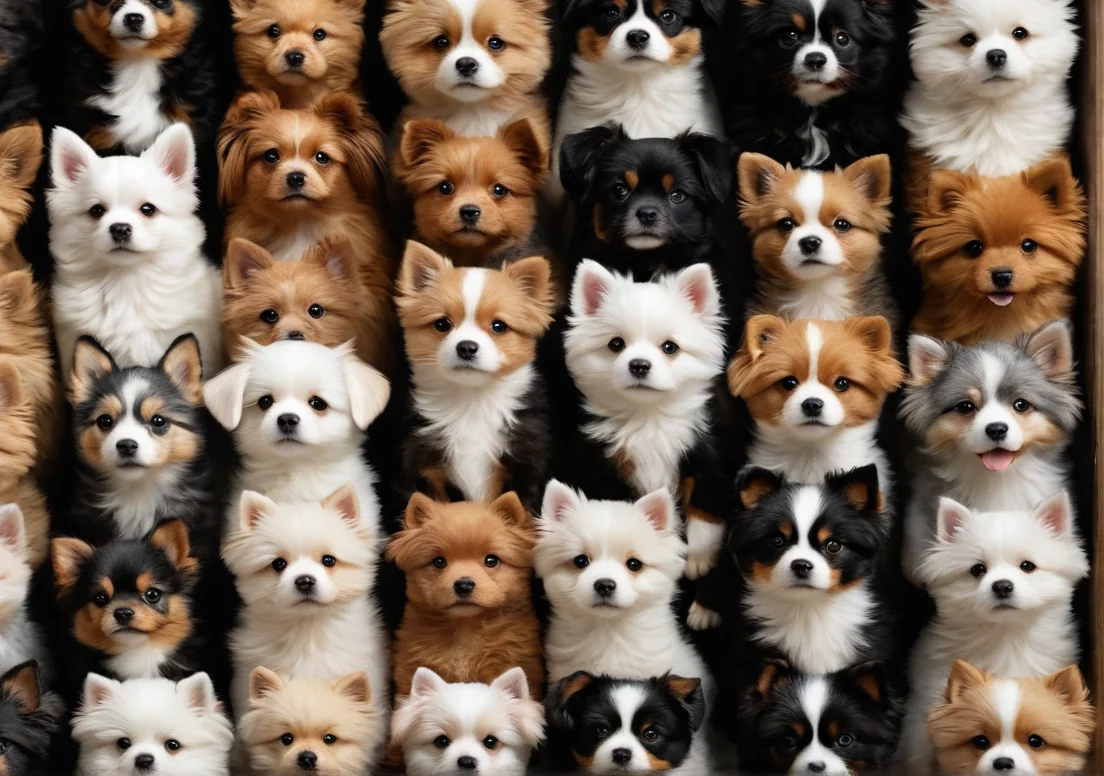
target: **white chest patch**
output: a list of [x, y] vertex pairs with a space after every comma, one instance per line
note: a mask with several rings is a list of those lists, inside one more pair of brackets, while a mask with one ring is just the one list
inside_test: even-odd
[[125, 679], [148, 678], [160, 678], [160, 667], [167, 657], [167, 653], [164, 649], [148, 645], [144, 645], [127, 650], [122, 654], [109, 658], [107, 664], [112, 671]]
[[90, 98], [88, 104], [109, 114], [113, 117], [108, 126], [118, 141], [128, 153], [135, 154], [146, 150], [163, 130], [171, 123], [161, 110], [160, 92], [162, 84], [160, 61], [153, 57], [140, 56], [121, 60], [113, 65], [113, 78], [107, 92]]

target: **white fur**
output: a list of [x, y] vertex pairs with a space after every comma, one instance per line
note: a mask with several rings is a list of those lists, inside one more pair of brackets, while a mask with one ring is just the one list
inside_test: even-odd
[[[834, 229], [821, 223], [821, 214], [825, 193], [824, 174], [814, 171], [806, 171], [792, 193], [798, 207], [794, 215], [798, 224], [789, 235], [780, 259], [788, 271], [798, 279], [780, 305], [780, 312], [789, 319], [843, 320], [853, 312], [853, 295], [847, 288], [846, 281], [838, 276], [837, 270], [845, 260], [844, 250]], [[808, 237], [822, 240], [819, 250], [809, 256], [802, 252], [800, 242]]]
[[[201, 251], [204, 238], [204, 227], [194, 212], [198, 204], [194, 180], [195, 153], [191, 133], [186, 125], [173, 125], [142, 155], [101, 158], [75, 134], [59, 126], [52, 135], [51, 164], [53, 188], [46, 193], [51, 224], [50, 247], [55, 260], [51, 297], [62, 373], [68, 380], [76, 339], [85, 333], [96, 337], [121, 366], [154, 366], [177, 336], [191, 332], [198, 338], [206, 374], [214, 374], [223, 361], [220, 319], [221, 280], [218, 271], [207, 263]], [[128, 224], [134, 232], [127, 250], [117, 250], [108, 228], [113, 224]], [[146, 202], [158, 208], [151, 218], [139, 211]], [[107, 212], [97, 220], [88, 211], [98, 204]]]
[[[88, 104], [103, 111], [113, 117], [107, 126], [127, 153], [137, 154], [147, 149], [162, 131], [168, 128], [172, 123], [162, 111], [160, 91], [162, 87], [161, 60], [151, 56], [137, 56], [118, 60], [111, 65], [112, 80], [105, 92], [88, 98]], [[142, 3], [131, 0], [126, 5], [144, 7]]]
[[[171, 650], [146, 643], [128, 646], [126, 650], [118, 655], [108, 658], [107, 665], [113, 673], [125, 679], [160, 678], [160, 667], [171, 654]], [[118, 639], [125, 634], [116, 634], [114, 638]], [[146, 637], [142, 636], [142, 640], [146, 642]]]
[[27, 546], [23, 513], [16, 504], [0, 505], [0, 673], [5, 673], [12, 668], [31, 659], [37, 660], [39, 681], [49, 688], [52, 675], [52, 662], [41, 627], [30, 620], [27, 611], [27, 598], [32, 577], [32, 570], [27, 560]]
[[[909, 131], [912, 148], [933, 158], [935, 167], [966, 171], [975, 166], [980, 174], [992, 177], [1013, 174], [1036, 164], [1066, 144], [1074, 116], [1065, 83], [1079, 47], [1069, 0], [923, 0], [918, 23], [911, 37], [911, 59], [917, 79], [907, 94], [902, 124]], [[1009, 80], [986, 82], [995, 74], [986, 63], [986, 52], [997, 48], [1008, 53], [1003, 72]], [[1030, 32], [1027, 40], [1016, 41], [1011, 34], [1019, 26]], [[970, 49], [958, 41], [969, 32], [979, 41]]]
[[[461, 18], [462, 30], [461, 39], [440, 62], [436, 76], [436, 88], [453, 99], [466, 103], [483, 102], [493, 90], [504, 84], [506, 74], [483, 45], [487, 42], [475, 39], [472, 28], [473, 19], [480, 0], [449, 0]], [[477, 62], [478, 68], [470, 79], [461, 77], [455, 63], [462, 58], [472, 58]]]
[[[802, 684], [799, 694], [800, 702], [813, 735], [809, 744], [792, 763], [789, 773], [795, 776], [799, 774], [822, 773], [828, 776], [848, 776], [851, 772], [846, 762], [833, 751], [822, 744], [820, 740], [820, 720], [829, 699], [829, 688], [825, 678], [818, 676], [806, 676], [799, 679]], [[821, 763], [824, 767], [814, 772], [809, 766], [814, 763]]]
[[1015, 727], [1022, 700], [1022, 695], [1019, 683], [1011, 679], [993, 680], [988, 687], [988, 700], [999, 719], [1001, 724], [999, 740], [991, 740], [989, 749], [984, 752], [979, 761], [975, 772], [981, 774], [998, 772], [992, 765], [997, 758], [1007, 758], [1012, 760], [1017, 767], [1011, 771], [1003, 771], [1010, 776], [1034, 776], [1038, 773], [1033, 760], [1018, 738], [1020, 734]]

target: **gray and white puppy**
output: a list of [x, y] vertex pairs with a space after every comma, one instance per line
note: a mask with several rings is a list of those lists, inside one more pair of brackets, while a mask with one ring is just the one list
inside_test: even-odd
[[1067, 484], [1071, 470], [1065, 452], [1081, 413], [1069, 325], [1066, 321], [1054, 321], [1010, 344], [987, 341], [970, 348], [920, 335], [909, 337], [910, 377], [905, 389], [900, 414], [907, 427], [920, 439], [918, 454], [911, 468], [915, 475], [911, 499], [907, 509], [902, 563], [905, 576], [914, 582], [918, 564], [935, 537], [938, 498], [946, 496], [976, 511], [1032, 510]]

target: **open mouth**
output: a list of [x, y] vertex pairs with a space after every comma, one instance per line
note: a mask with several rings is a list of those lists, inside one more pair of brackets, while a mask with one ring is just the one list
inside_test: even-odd
[[987, 294], [988, 299], [994, 304], [1001, 307], [1006, 307], [1012, 303], [1015, 295], [1009, 292], [1001, 292], [997, 293], [991, 293]]
[[1015, 458], [1015, 453], [1001, 448], [997, 448], [987, 452], [978, 454], [983, 464], [989, 471], [998, 472], [1006, 470], [1013, 462]]

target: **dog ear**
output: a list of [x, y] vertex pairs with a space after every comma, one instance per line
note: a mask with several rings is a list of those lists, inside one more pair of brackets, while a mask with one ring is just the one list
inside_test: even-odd
[[549, 170], [549, 150], [546, 144], [539, 136], [532, 122], [527, 117], [506, 125], [499, 130], [498, 136], [514, 156], [531, 174], [535, 188], [541, 184]]
[[593, 185], [597, 170], [597, 164], [605, 148], [622, 137], [622, 130], [620, 124], [613, 123], [594, 127], [569, 135], [562, 141], [559, 158], [559, 178], [565, 190], [575, 201], [585, 201]]
[[521, 502], [516, 492], [509, 491], [496, 498], [490, 505], [490, 510], [500, 516], [506, 524], [519, 528], [526, 529], [531, 528], [531, 521], [528, 511]]
[[680, 676], [668, 674], [661, 681], [666, 689], [683, 707], [687, 711], [692, 731], [697, 731], [703, 722], [706, 710], [705, 701], [700, 679], [694, 678], [684, 678]]
[[162, 131], [152, 145], [141, 154], [142, 158], [149, 158], [180, 187], [193, 187], [195, 174], [195, 145], [191, 130], [186, 123], [177, 123]]
[[2, 358], [0, 362], [0, 410], [10, 410], [22, 404], [26, 397], [22, 379], [16, 366], [8, 358]]
[[669, 490], [665, 488], [661, 488], [642, 497], [635, 502], [634, 506], [645, 514], [655, 530], [662, 533], [677, 529], [677, 514], [675, 505]]
[[345, 358], [344, 371], [350, 402], [350, 410], [354, 423], [364, 432], [386, 407], [390, 397], [390, 383], [382, 373], [352, 355], [352, 347], [349, 343], [350, 354]]
[[741, 202], [745, 207], [756, 205], [764, 198], [772, 194], [776, 186], [786, 172], [787, 168], [768, 156], [756, 153], [745, 152], [738, 159], [738, 186]]
[[94, 673], [89, 673], [86, 677], [83, 687], [82, 702], [82, 709], [89, 710], [104, 705], [112, 699], [117, 691], [122, 688], [122, 683], [113, 679]]
[[711, 267], [705, 263], [698, 263], [685, 268], [674, 277], [674, 284], [677, 291], [684, 297], [689, 300], [695, 313], [700, 316], [720, 314], [720, 296]]
[[903, 368], [893, 353], [892, 331], [887, 320], [881, 316], [855, 316], [846, 319], [843, 324], [845, 329], [859, 340], [867, 351], [875, 360], [870, 369], [869, 378], [886, 392], [892, 392], [900, 386], [905, 376]]
[[534, 747], [544, 738], [544, 716], [541, 705], [531, 699], [527, 676], [521, 667], [515, 666], [493, 680], [490, 687], [501, 692], [514, 702], [510, 704], [509, 714], [522, 738], [530, 747]]
[[429, 496], [416, 491], [409, 500], [405, 510], [403, 527], [407, 530], [413, 530], [423, 527], [433, 516], [436, 504]]
[[413, 295], [423, 293], [443, 273], [453, 268], [451, 261], [420, 242], [408, 239], [400, 269], [398, 287], [400, 294]]
[[240, 424], [245, 391], [250, 373], [250, 365], [246, 362], [241, 362], [228, 368], [205, 383], [202, 390], [205, 406], [214, 418], [227, 430], [232, 431]]
[[40, 708], [41, 698], [37, 667], [37, 661], [29, 660], [10, 669], [0, 679], [0, 686], [8, 697], [14, 699], [26, 714], [34, 714]]
[[1061, 211], [1072, 208], [1084, 214], [1084, 196], [1079, 183], [1073, 175], [1069, 159], [1064, 154], [1040, 162], [1021, 174], [1024, 184], [1031, 190], [1047, 199], [1054, 209]]
[[546, 716], [548, 724], [562, 730], [568, 730], [574, 727], [575, 722], [571, 713], [568, 709], [568, 704], [572, 697], [590, 685], [594, 680], [594, 676], [585, 671], [578, 671], [564, 678], [546, 694], [545, 702]]
[[183, 696], [188, 707], [207, 714], [212, 714], [218, 712], [219, 702], [211, 678], [206, 672], [198, 672], [176, 683], [176, 694]]
[[163, 553], [171, 565], [180, 572], [191, 573], [197, 569], [197, 560], [191, 554], [188, 527], [182, 519], [166, 519], [159, 523], [149, 535], [148, 542], [151, 547]]
[[13, 188], [27, 190], [33, 185], [43, 158], [43, 135], [41, 127], [36, 121], [26, 125], [17, 126], [0, 133], [0, 180], [7, 181]]
[[0, 544], [7, 545], [10, 550], [21, 558], [26, 554], [28, 547], [26, 535], [24, 514], [18, 504], [11, 503], [0, 506]]
[[91, 169], [99, 163], [99, 158], [95, 151], [74, 132], [59, 126], [54, 128], [51, 137], [50, 159], [51, 163], [51, 181], [56, 188], [66, 188], [78, 182]]
[[198, 341], [194, 335], [189, 333], [180, 336], [171, 344], [159, 363], [159, 367], [179, 389], [184, 399], [192, 404], [198, 404], [202, 399], [202, 360]]
[[242, 93], [230, 106], [219, 130], [217, 139], [218, 183], [218, 198], [220, 205], [226, 206], [240, 200], [245, 185], [247, 169], [250, 161], [249, 140], [256, 122], [269, 114], [280, 110], [280, 101], [278, 96], [270, 90], [250, 90]]
[[957, 535], [971, 517], [972, 513], [970, 509], [954, 500], [946, 497], [940, 497], [937, 514], [937, 537], [939, 542], [943, 544], [949, 544], [953, 543]]
[[348, 92], [332, 92], [318, 99], [312, 106], [315, 114], [338, 126], [348, 152], [346, 166], [355, 189], [362, 197], [373, 198], [378, 195], [386, 164], [382, 135], [374, 119], [366, 114], [362, 101]]
[[530, 695], [527, 676], [521, 667], [516, 666], [506, 671], [493, 680], [491, 688], [500, 691], [513, 700], [520, 701], [530, 701]]
[[250, 673], [249, 682], [249, 698], [251, 702], [259, 700], [267, 695], [282, 691], [286, 686], [285, 680], [275, 672], [262, 666], [258, 666]]
[[1072, 505], [1068, 494], [1064, 489], [1033, 509], [1033, 516], [1037, 519], [1052, 532], [1054, 536], [1061, 538], [1069, 534], [1073, 526], [1073, 514]]
[[403, 124], [401, 131], [402, 136], [400, 141], [397, 162], [396, 178], [405, 183], [409, 175], [419, 164], [420, 160], [427, 158], [434, 148], [456, 137], [452, 129], [442, 121], [434, 119], [410, 119]]
[[432, 697], [447, 687], [447, 682], [435, 672], [426, 667], [419, 667], [415, 672], [412, 680], [410, 694], [411, 698], [421, 698]]
[[1075, 706], [1089, 703], [1089, 693], [1084, 681], [1084, 678], [1078, 666], [1071, 665], [1042, 679], [1045, 687], [1059, 696], [1068, 706]]
[[727, 0], [700, 0], [702, 9], [708, 18], [718, 25], [722, 24], [727, 6]]
[[890, 157], [886, 153], [859, 159], [843, 170], [843, 175], [861, 195], [878, 207], [889, 207], [892, 201], [892, 177]]
[[572, 513], [583, 505], [583, 497], [573, 489], [553, 478], [547, 484], [543, 498], [541, 514], [541, 519], [547, 523], [563, 521]]
[[742, 397], [751, 386], [755, 374], [754, 366], [775, 341], [780, 337], [787, 327], [786, 322], [776, 316], [766, 315], [755, 315], [746, 322], [742, 345], [727, 367], [727, 380], [730, 393], [736, 397]]
[[943, 370], [958, 347], [955, 343], [945, 342], [924, 335], [914, 334], [909, 337], [908, 346], [909, 369], [912, 385], [925, 385], [931, 383]]
[[712, 136], [699, 133], [687, 132], [675, 139], [682, 151], [691, 159], [698, 178], [701, 183], [711, 209], [722, 204], [727, 200], [733, 184], [733, 151], [727, 142]]
[[355, 488], [350, 483], [341, 486], [321, 501], [321, 505], [325, 508], [337, 512], [344, 521], [355, 527], [360, 526], [360, 508]]
[[760, 670], [759, 676], [755, 686], [755, 692], [763, 699], [769, 698], [774, 690], [791, 680], [794, 672], [789, 663], [781, 659], [769, 659], [764, 662]]
[[1020, 344], [1023, 350], [1039, 367], [1049, 379], [1059, 381], [1069, 381], [1073, 379], [1075, 366], [1070, 329], [1067, 320], [1057, 320], [1046, 324], [1031, 334], [1023, 338]]
[[239, 529], [246, 532], [251, 531], [259, 524], [262, 519], [278, 510], [278, 504], [271, 499], [255, 491], [244, 490], [241, 495], [239, 503]]
[[966, 661], [958, 658], [951, 668], [945, 694], [946, 702], [952, 704], [961, 698], [963, 694], [972, 688], [984, 684], [990, 676], [983, 670], [974, 666]]
[[738, 474], [736, 482], [736, 489], [742, 508], [749, 511], [757, 508], [763, 497], [779, 491], [785, 484], [784, 476], [774, 471], [763, 467], [751, 466], [745, 468]]
[[334, 686], [334, 691], [354, 703], [361, 705], [367, 705], [371, 699], [371, 692], [370, 685], [367, 675], [363, 672], [357, 672], [348, 675], [339, 680]]
[[223, 265], [223, 285], [225, 289], [236, 289], [245, 286], [253, 276], [274, 266], [275, 261], [270, 253], [262, 247], [244, 238], [236, 237], [231, 240], [227, 249]]
[[880, 707], [887, 703], [887, 678], [885, 666], [877, 661], [870, 661], [855, 666], [848, 670], [846, 678], [850, 685], [859, 693], [868, 698]]
[[110, 353], [93, 337], [84, 334], [77, 341], [74, 352], [72, 371], [70, 379], [70, 401], [75, 408], [91, 397], [93, 387], [96, 381], [115, 371], [117, 367]]
[[604, 300], [617, 280], [616, 276], [596, 261], [584, 259], [579, 265], [575, 273], [570, 296], [570, 313], [573, 318], [581, 318], [593, 316], [599, 311]]
[[359, 267], [354, 247], [347, 237], [340, 235], [331, 235], [310, 248], [304, 255], [301, 261], [306, 264], [318, 267], [327, 271], [334, 280], [355, 291], [360, 288]]
[[840, 495], [856, 510], [871, 513], [881, 513], [884, 508], [884, 499], [879, 487], [879, 480], [877, 467], [874, 463], [844, 472], [838, 472], [827, 475], [825, 481], [828, 489]]
[[962, 173], [957, 171], [944, 169], [936, 169], [931, 174], [928, 185], [928, 198], [927, 209], [931, 215], [940, 216], [948, 215], [957, 208], [965, 194], [978, 177], [971, 173]]
[[76, 583], [85, 564], [93, 557], [95, 550], [92, 546], [76, 538], [65, 537], [52, 540], [51, 545], [52, 562], [56, 589], [59, 596], [63, 595]]
[[553, 290], [551, 282], [551, 267], [547, 259], [542, 256], [534, 256], [505, 264], [502, 269], [503, 274], [536, 303], [550, 313], [553, 302]]

